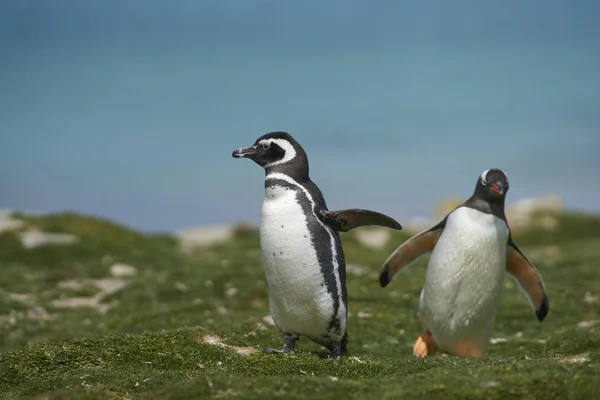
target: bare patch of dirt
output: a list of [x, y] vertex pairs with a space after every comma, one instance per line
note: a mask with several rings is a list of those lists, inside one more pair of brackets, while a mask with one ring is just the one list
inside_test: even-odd
[[223, 343], [221, 338], [215, 335], [206, 335], [199, 340], [202, 342], [218, 346], [235, 350], [239, 355], [247, 356], [254, 353], [258, 351], [256, 348], [250, 347], [241, 347], [230, 345]]

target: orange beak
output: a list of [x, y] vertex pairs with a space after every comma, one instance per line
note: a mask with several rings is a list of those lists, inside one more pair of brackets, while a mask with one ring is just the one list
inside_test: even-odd
[[503, 188], [501, 184], [500, 183], [496, 183], [491, 185], [491, 189], [495, 192], [501, 195], [503, 194]]

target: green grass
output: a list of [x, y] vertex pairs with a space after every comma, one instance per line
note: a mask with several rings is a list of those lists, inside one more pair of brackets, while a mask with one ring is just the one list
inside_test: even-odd
[[[18, 216], [43, 231], [74, 233], [81, 238], [76, 244], [47, 246], [29, 250], [22, 248], [15, 232], [0, 234], [0, 398], [79, 399], [125, 398], [130, 399], [257, 398], [344, 398], [363, 399], [380, 398], [593, 399], [600, 391], [600, 324], [579, 326], [582, 321], [600, 320], [600, 217], [575, 214], [557, 216], [562, 229], [551, 231], [536, 229], [515, 236], [516, 241], [537, 266], [543, 276], [550, 295], [550, 312], [545, 322], [539, 323], [521, 292], [507, 279], [493, 337], [507, 340], [491, 345], [488, 354], [480, 360], [443, 356], [417, 360], [411, 356], [412, 346], [421, 329], [416, 309], [424, 277], [425, 259], [398, 277], [387, 289], [380, 289], [377, 278], [381, 263], [409, 233], [397, 231], [383, 250], [364, 249], [351, 233], [342, 235], [347, 259], [350, 310], [349, 331], [349, 355], [340, 361], [327, 360], [321, 347], [301, 338], [294, 356], [254, 354], [240, 355], [234, 349], [204, 342], [205, 335], [218, 336], [226, 345], [255, 348], [280, 347], [282, 340], [277, 330], [262, 319], [268, 315], [267, 288], [260, 259], [258, 236], [254, 233], [241, 233], [229, 242], [189, 254], [181, 254], [174, 239], [163, 236], [147, 236], [104, 220], [72, 214], [62, 214], [39, 217]], [[138, 270], [134, 276], [122, 278], [128, 286], [101, 299], [98, 307], [58, 308], [55, 301], [75, 297], [92, 297], [100, 291], [95, 282], [110, 278], [110, 266], [116, 262], [130, 264]], [[79, 287], [65, 286], [64, 281], [79, 281]]]

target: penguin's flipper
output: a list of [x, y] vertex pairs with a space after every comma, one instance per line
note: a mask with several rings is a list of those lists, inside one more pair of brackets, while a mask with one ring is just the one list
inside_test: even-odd
[[541, 321], [545, 318], [549, 311], [549, 301], [544, 284], [540, 275], [532, 263], [519, 249], [512, 239], [513, 238], [509, 238], [507, 250], [507, 260], [506, 267], [508, 275], [515, 281], [526, 296], [536, 314], [538, 320]]
[[333, 211], [327, 210], [320, 210], [318, 214], [322, 222], [326, 224], [335, 231], [345, 232], [359, 227], [376, 225], [390, 228], [401, 231], [402, 227], [397, 221], [390, 217], [380, 213], [373, 211], [361, 209], [346, 209], [344, 210]]
[[408, 267], [415, 262], [422, 256], [433, 251], [436, 244], [445, 226], [447, 217], [445, 218], [436, 225], [412, 237], [401, 245], [390, 255], [381, 268], [379, 280], [381, 287], [386, 287], [399, 272]]

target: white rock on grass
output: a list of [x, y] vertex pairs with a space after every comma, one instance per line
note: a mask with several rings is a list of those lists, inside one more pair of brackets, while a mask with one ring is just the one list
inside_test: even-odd
[[0, 233], [7, 231], [12, 231], [20, 228], [24, 226], [25, 222], [12, 217], [12, 210], [0, 210]]
[[137, 269], [133, 266], [121, 263], [115, 263], [117, 264], [113, 264], [110, 268], [110, 272], [112, 276], [117, 277], [128, 277], [136, 275], [137, 271]]
[[183, 230], [176, 232], [176, 236], [179, 240], [184, 250], [200, 246], [209, 246], [229, 240], [233, 236], [234, 230], [234, 226], [230, 225], [215, 225], [217, 226], [212, 226], [193, 228]]
[[368, 271], [366, 267], [360, 265], [349, 263], [350, 264], [346, 264], [346, 270], [348, 274], [351, 274], [357, 276], [361, 276], [367, 273]]
[[58, 285], [59, 288], [79, 288], [83, 287], [87, 284], [95, 285], [101, 291], [92, 297], [85, 297], [63, 298], [52, 300], [51, 305], [57, 308], [75, 308], [84, 307], [95, 308], [102, 313], [106, 313], [117, 302], [113, 302], [109, 304], [103, 304], [102, 302], [106, 297], [119, 291], [126, 287], [129, 282], [122, 279], [114, 278], [104, 278], [106, 279], [90, 280], [86, 280], [79, 282], [73, 280], [61, 282]]
[[512, 229], [515, 230], [527, 228], [534, 225], [547, 229], [554, 229], [557, 225], [557, 220], [551, 215], [544, 215], [534, 218], [534, 215], [539, 212], [546, 213], [564, 212], [564, 206], [561, 198], [557, 196], [544, 196], [535, 198], [526, 198], [519, 200], [506, 208], [506, 217]]
[[378, 228], [364, 228], [356, 231], [355, 236], [358, 242], [365, 247], [373, 249], [381, 249], [386, 245], [390, 238], [390, 231]]
[[19, 235], [22, 243], [25, 248], [30, 249], [41, 246], [48, 245], [64, 245], [76, 243], [79, 239], [77, 235], [72, 234], [58, 233], [48, 233], [36, 231], [26, 231], [28, 232], [23, 232]]
[[590, 328], [595, 326], [596, 325], [600, 324], [600, 319], [596, 320], [592, 320], [582, 321], [576, 325], [579, 327], [582, 328]]

